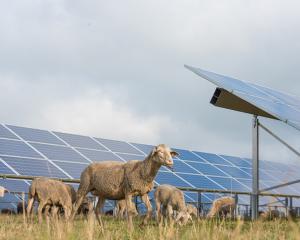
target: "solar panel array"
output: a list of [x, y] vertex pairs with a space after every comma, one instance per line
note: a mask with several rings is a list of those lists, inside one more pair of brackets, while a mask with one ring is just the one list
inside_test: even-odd
[[219, 87], [225, 89], [232, 94], [263, 110], [278, 119], [300, 130], [300, 100], [298, 97], [289, 95], [285, 93], [277, 91], [272, 89], [236, 79], [197, 68], [186, 66], [185, 67], [202, 77], [217, 85]]
[[[100, 162], [106, 160], [122, 161], [125, 162], [129, 160], [143, 160], [155, 146], [150, 145], [105, 139], [51, 131], [20, 127], [0, 124], [0, 174], [7, 174], [41, 176], [61, 178], [78, 179], [83, 169], [93, 162]], [[250, 192], [252, 187], [251, 182], [251, 163], [250, 159], [236, 157], [174, 148], [181, 156], [174, 158], [174, 172], [165, 167], [161, 167], [155, 180], [155, 184], [163, 184], [167, 183], [180, 187], [186, 187], [210, 189]], [[296, 171], [297, 167], [285, 165], [280, 163], [261, 161], [260, 178], [261, 189], [268, 187], [284, 182], [299, 178], [299, 173]], [[0, 179], [0, 185], [11, 191], [22, 192], [28, 192], [29, 181], [19, 180]], [[273, 193], [283, 193], [287, 194], [300, 195], [300, 187], [289, 186], [280, 189], [274, 190]], [[185, 195], [188, 202], [197, 202], [197, 193], [187, 192]], [[0, 208], [9, 203], [10, 194], [0, 199]], [[212, 194], [203, 194], [202, 199], [205, 201], [213, 201]]]

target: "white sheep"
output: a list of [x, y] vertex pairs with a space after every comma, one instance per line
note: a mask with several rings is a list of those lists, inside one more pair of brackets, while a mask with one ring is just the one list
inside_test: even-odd
[[191, 219], [191, 217], [187, 210], [186, 206], [183, 192], [177, 188], [171, 185], [165, 184], [164, 184], [157, 187], [155, 193], [154, 192], [154, 197], [156, 205], [156, 217], [158, 222], [162, 221], [161, 220], [161, 215], [162, 217], [161, 210], [171, 223], [172, 219], [172, 218], [174, 211], [177, 211], [177, 215], [175, 221], [182, 224], [186, 224], [189, 219]]
[[62, 206], [65, 213], [65, 217], [67, 220], [70, 216], [72, 209], [72, 197], [70, 193], [70, 188], [65, 184], [59, 181], [51, 179], [45, 178], [37, 178], [32, 181], [30, 188], [29, 186], [28, 201], [27, 214], [27, 218], [30, 219], [30, 214], [32, 217], [33, 204], [35, 200], [39, 202], [38, 211], [38, 216], [39, 222], [42, 222], [42, 211], [44, 207], [47, 215], [50, 206]]
[[172, 157], [179, 155], [164, 144], [160, 144], [154, 148], [148, 156], [142, 161], [129, 161], [125, 163], [108, 161], [104, 162], [94, 163], [90, 165], [82, 172], [79, 189], [78, 188], [77, 196], [72, 215], [73, 218], [84, 197], [89, 192], [95, 193], [99, 199], [95, 211], [98, 222], [101, 224], [101, 220], [99, 218], [99, 211], [103, 206], [106, 199], [115, 200], [119, 200], [126, 199], [128, 225], [132, 229], [132, 215], [134, 214], [132, 211], [132, 196], [141, 196], [142, 201], [144, 202], [147, 208], [147, 214], [143, 220], [143, 224], [146, 224], [152, 214], [152, 207], [149, 199], [148, 194], [152, 189], [154, 185], [153, 182], [159, 169], [163, 165], [169, 167], [173, 166], [173, 162]]
[[216, 216], [221, 217], [227, 217], [229, 213], [230, 218], [234, 216], [234, 214], [236, 206], [235, 200], [234, 198], [225, 196], [217, 199], [213, 201], [210, 211], [207, 216], [208, 218], [212, 218]]

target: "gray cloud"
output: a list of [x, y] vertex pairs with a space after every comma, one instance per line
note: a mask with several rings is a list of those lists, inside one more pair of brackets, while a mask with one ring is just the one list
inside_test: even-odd
[[[46, 1], [12, 1], [1, 3], [0, 15], [0, 85], [2, 90], [0, 116], [1, 122], [19, 125], [74, 132], [103, 137], [150, 143], [165, 142], [173, 146], [236, 155], [251, 156], [251, 116], [216, 108], [210, 105], [209, 101], [215, 87], [211, 84], [183, 68], [183, 64], [189, 64], [213, 71], [286, 91], [300, 96], [300, 87], [298, 67], [300, 54], [299, 13], [299, 2], [289, 1], [283, 5], [281, 1], [252, 1], [247, 3], [239, 1], [150, 1]], [[266, 150], [262, 157], [279, 161], [278, 157], [294, 162], [294, 157], [284, 150], [278, 155], [275, 150], [276, 143], [264, 135]], [[299, 133], [281, 123], [263, 120], [293, 144], [298, 146]], [[117, 120], [109, 122], [109, 116]]]

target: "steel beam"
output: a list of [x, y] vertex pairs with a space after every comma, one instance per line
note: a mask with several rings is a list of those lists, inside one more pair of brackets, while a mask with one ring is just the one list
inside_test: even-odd
[[255, 221], [258, 217], [259, 196], [259, 121], [256, 115], [253, 117], [252, 128], [252, 185], [251, 206], [251, 219]]

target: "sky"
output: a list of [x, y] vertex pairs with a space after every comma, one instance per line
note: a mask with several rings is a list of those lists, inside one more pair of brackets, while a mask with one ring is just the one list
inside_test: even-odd
[[[112, 139], [151, 144], [164, 143], [173, 147], [246, 157], [251, 157], [251, 130], [252, 116], [215, 107], [208, 103], [216, 87], [184, 68], [184, 63], [211, 71], [266, 86], [300, 96], [300, 28], [299, 1], [254, 0], [250, 1], [227, 0], [223, 1], [202, 0], [168, 1], [136, 1], [132, 0], [114, 1], [89, 0], [85, 1], [71, 0], [13, 0], [0, 2], [0, 123], [67, 132]], [[274, 161], [289, 162], [300, 162], [298, 158], [266, 134], [262, 132], [261, 141], [261, 158]], [[260, 118], [262, 122], [294, 147], [299, 150], [299, 132], [281, 122]]]

